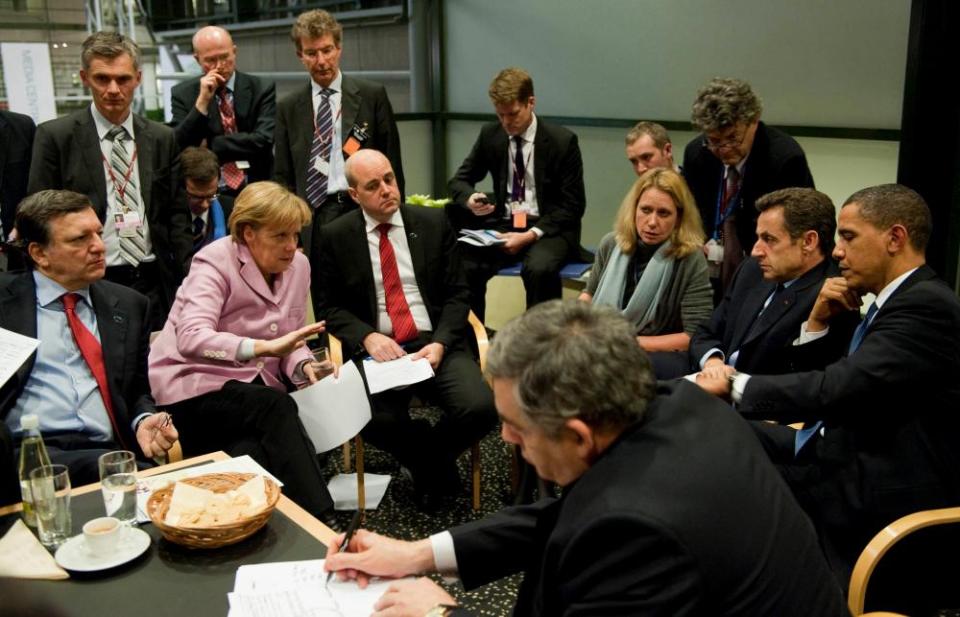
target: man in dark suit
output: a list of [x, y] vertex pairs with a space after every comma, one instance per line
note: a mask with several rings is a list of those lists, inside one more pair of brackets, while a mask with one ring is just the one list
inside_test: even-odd
[[730, 393], [744, 417], [806, 423], [801, 432], [766, 423], [757, 425], [759, 436], [816, 525], [828, 557], [838, 577], [845, 583], [856, 559], [869, 540], [887, 524], [911, 511], [960, 505], [960, 461], [958, 455], [960, 388], [960, 300], [925, 264], [925, 249], [932, 225], [928, 206], [916, 192], [899, 185], [883, 185], [862, 190], [849, 197], [839, 215], [837, 247], [833, 250], [843, 276], [826, 280], [808, 317], [799, 348], [814, 357], [837, 319], [852, 311], [858, 314], [863, 293], [877, 295], [849, 342], [848, 355], [821, 370], [776, 376], [730, 375], [697, 379], [705, 388], [722, 395]]
[[[846, 615], [842, 594], [819, 549], [813, 529], [757, 443], [747, 423], [685, 381], [656, 386], [648, 359], [635, 342], [633, 327], [614, 309], [571, 300], [540, 304], [502, 329], [493, 342], [487, 363], [506, 442], [517, 444], [541, 476], [564, 486], [563, 496], [509, 509], [418, 542], [399, 542], [363, 530], [354, 535], [349, 552], [328, 551], [326, 568], [351, 576], [420, 574], [433, 571], [458, 576], [468, 589], [517, 572], [525, 572], [513, 614], [534, 616], [587, 615]], [[399, 615], [466, 614], [462, 609], [441, 610], [456, 601], [433, 583], [424, 579], [394, 583], [375, 607]]]
[[36, 134], [27, 192], [48, 189], [67, 189], [87, 195], [104, 225], [107, 266], [105, 279], [132, 287], [151, 300], [150, 330], [161, 330], [177, 288], [182, 280], [192, 245], [192, 236], [184, 191], [179, 172], [179, 149], [172, 129], [131, 113], [133, 97], [141, 78], [139, 67], [140, 50], [127, 36], [111, 32], [97, 32], [83, 42], [81, 80], [91, 91], [93, 102], [90, 108], [41, 124]]
[[[532, 77], [521, 68], [506, 68], [493, 79], [488, 92], [500, 122], [483, 126], [471, 151], [449, 183], [453, 201], [446, 207], [455, 228], [494, 229], [501, 233], [503, 244], [493, 247], [464, 246], [463, 264], [471, 294], [471, 307], [480, 320], [484, 319], [486, 282], [503, 267], [518, 260], [522, 262], [521, 276], [524, 282], [527, 308], [548, 299], [560, 298], [562, 290], [559, 272], [568, 260], [578, 258], [581, 222], [585, 209], [582, 160], [576, 135], [565, 128], [544, 122], [534, 114], [535, 100]], [[489, 174], [492, 178], [495, 190], [490, 194], [476, 192], [475, 186]]]
[[[31, 117], [22, 114], [0, 110], [0, 241], [6, 240], [14, 226], [14, 218], [17, 206], [27, 193], [27, 177], [30, 169], [31, 151], [36, 127]], [[5, 254], [0, 247], [0, 270], [6, 269], [3, 261]]]
[[304, 198], [314, 210], [313, 222], [301, 235], [304, 252], [310, 256], [313, 236], [318, 228], [357, 207], [350, 196], [344, 170], [345, 161], [360, 149], [371, 148], [384, 153], [391, 162], [402, 199], [405, 192], [399, 135], [388, 96], [382, 85], [343, 75], [339, 68], [341, 52], [342, 26], [327, 11], [316, 9], [300, 14], [290, 32], [299, 58], [311, 77], [310, 83], [279, 102], [275, 135], [275, 180]]
[[[434, 377], [405, 389], [388, 391], [371, 396], [374, 416], [362, 433], [371, 443], [392, 453], [411, 472], [421, 505], [430, 508], [459, 485], [455, 463], [459, 454], [491, 430], [496, 420], [491, 393], [464, 341], [469, 310], [454, 235], [441, 211], [413, 206], [401, 206], [399, 190], [389, 160], [376, 150], [360, 150], [345, 165], [351, 196], [361, 207], [322, 227], [311, 260], [315, 264], [312, 288], [316, 314], [326, 321], [328, 331], [342, 340], [345, 355], [368, 355], [376, 362], [394, 360], [411, 352], [414, 360], [425, 358], [434, 370]], [[413, 392], [436, 403], [445, 413], [439, 423], [431, 427], [425, 420], [411, 420], [407, 410]]]
[[212, 241], [224, 237], [229, 233], [227, 222], [232, 211], [233, 196], [219, 194], [220, 167], [216, 154], [204, 147], [187, 146], [181, 154], [181, 173], [184, 179], [187, 198], [192, 220], [193, 244], [192, 255]]
[[[825, 279], [839, 273], [832, 258], [836, 226], [834, 205], [827, 195], [810, 188], [789, 188], [772, 192], [757, 200], [755, 206], [759, 214], [756, 225], [756, 240], [749, 259], [741, 264], [721, 302], [708, 322], [700, 326], [692, 337], [689, 352], [689, 364], [694, 370], [728, 366], [750, 373], [778, 374], [798, 370], [793, 345]], [[851, 314], [839, 319], [831, 333], [832, 346], [823, 348], [816, 367], [823, 367], [841, 356], [856, 324], [856, 317]]]
[[717, 303], [729, 286], [738, 265], [746, 256], [756, 240], [755, 229], [757, 213], [753, 206], [757, 198], [776, 189], [791, 187], [813, 187], [814, 183], [803, 151], [796, 141], [784, 133], [761, 122], [762, 104], [747, 82], [737, 79], [716, 78], [699, 91], [692, 110], [692, 124], [703, 133], [687, 144], [684, 155], [683, 172], [698, 205], [708, 238], [707, 250]]
[[197, 31], [192, 41], [194, 55], [204, 74], [178, 84], [171, 90], [172, 121], [180, 148], [205, 145], [216, 154], [223, 167], [220, 192], [235, 197], [247, 183], [271, 179], [273, 172], [273, 139], [276, 109], [275, 84], [235, 70], [236, 48], [229, 33], [219, 26], [207, 26]]
[[100, 235], [103, 226], [87, 197], [71, 191], [43, 190], [23, 201], [16, 218], [20, 246], [26, 252], [33, 270], [17, 274], [0, 274], [0, 327], [40, 340], [38, 349], [0, 389], [0, 417], [17, 440], [21, 434], [20, 418], [26, 413], [39, 415], [40, 429], [52, 461], [69, 465], [72, 482], [76, 485], [99, 481], [97, 458], [107, 451], [129, 448], [145, 459], [163, 454], [177, 438], [176, 428], [167, 423], [167, 414], [156, 413], [147, 378], [147, 358], [149, 342], [148, 301], [143, 295], [122, 286], [101, 280], [105, 269], [105, 247]]

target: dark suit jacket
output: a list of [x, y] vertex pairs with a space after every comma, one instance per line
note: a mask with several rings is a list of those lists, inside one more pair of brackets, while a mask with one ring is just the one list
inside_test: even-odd
[[740, 615], [819, 616], [846, 615], [842, 593], [829, 571], [813, 529], [755, 439], [749, 427], [724, 404], [685, 382], [662, 382], [641, 424], [627, 430], [559, 499], [509, 509], [451, 530], [461, 579], [467, 590], [519, 571], [525, 572], [514, 614], [528, 616]]
[[12, 231], [17, 206], [27, 193], [27, 181], [31, 160], [31, 151], [36, 127], [31, 117], [22, 114], [6, 111], [0, 111], [0, 220], [5, 235]]
[[[171, 304], [176, 289], [182, 281], [192, 246], [192, 231], [185, 190], [179, 171], [179, 151], [173, 130], [162, 124], [133, 115], [142, 203], [146, 213], [153, 250], [158, 259], [167, 302]], [[28, 184], [28, 193], [46, 189], [67, 189], [87, 195], [102, 223], [107, 213], [107, 190], [103, 158], [93, 117], [89, 109], [83, 109], [67, 116], [43, 123], [37, 129]]]
[[960, 505], [960, 379], [960, 301], [951, 289], [937, 279], [932, 269], [924, 265], [904, 281], [874, 317], [858, 350], [821, 370], [786, 375], [753, 377], [747, 382], [739, 409], [745, 416], [789, 422], [823, 420], [826, 431], [817, 441], [810, 473], [798, 480], [821, 506], [830, 524], [863, 541], [862, 547], [871, 536], [894, 519], [916, 510]]
[[[131, 423], [139, 414], [155, 412], [147, 376], [147, 357], [149, 349], [148, 300], [141, 294], [129, 288], [101, 280], [90, 285], [91, 298], [97, 320], [112, 403], [123, 441], [129, 447], [139, 451]], [[0, 273], [0, 327], [31, 337], [37, 337], [37, 322], [36, 289], [31, 271], [17, 273]], [[35, 356], [32, 356], [7, 383], [0, 387], [0, 419], [5, 418], [23, 391], [33, 367]]]
[[750, 374], [779, 374], [802, 369], [820, 368], [841, 357], [845, 351], [857, 322], [854, 313], [840, 317], [818, 350], [819, 357], [802, 353], [791, 344], [800, 334], [800, 327], [807, 319], [825, 278], [838, 275], [838, 268], [831, 258], [826, 259], [803, 275], [777, 298], [756, 321], [764, 303], [778, 283], [764, 280], [759, 265], [755, 259], [749, 257], [738, 269], [719, 306], [714, 310], [710, 320], [698, 328], [691, 339], [689, 350], [692, 367], [698, 368], [700, 359], [709, 349], [718, 348], [728, 357], [736, 350], [740, 350], [736, 365], [737, 370]]
[[[389, 99], [383, 86], [372, 82], [343, 75], [341, 106], [341, 133], [343, 140], [347, 139], [354, 125], [366, 125], [369, 138], [361, 147], [379, 150], [390, 160], [402, 196], [405, 188], [399, 136]], [[312, 84], [308, 83], [305, 87], [285, 97], [279, 102], [274, 140], [275, 146], [275, 162], [274, 179], [306, 199], [307, 173], [314, 130], [314, 118], [312, 100]]]
[[[760, 122], [743, 173], [741, 187], [741, 198], [736, 211], [736, 227], [741, 245], [748, 254], [756, 240], [756, 221], [759, 215], [754, 206], [756, 200], [763, 195], [777, 189], [791, 187], [814, 187], [814, 182], [803, 151], [797, 142], [784, 132]], [[704, 136], [700, 135], [686, 145], [684, 155], [683, 174], [696, 200], [708, 239], [712, 235], [715, 227], [718, 198], [724, 164], [703, 145]]]
[[208, 147], [216, 154], [221, 164], [234, 161], [249, 161], [250, 167], [247, 171], [249, 182], [272, 179], [273, 173], [273, 138], [275, 127], [276, 104], [275, 83], [237, 71], [233, 96], [237, 132], [229, 135], [224, 134], [216, 95], [211, 99], [206, 115], [200, 113], [195, 106], [200, 86], [200, 76], [178, 84], [171, 90], [172, 122], [180, 148], [199, 146], [204, 139]]
[[[320, 242], [313, 244], [312, 292], [316, 315], [326, 321], [328, 331], [343, 340], [345, 353], [362, 351], [362, 338], [377, 330], [377, 300], [362, 211], [356, 210], [340, 217], [320, 229]], [[442, 343], [449, 348], [463, 344], [469, 309], [467, 288], [461, 270], [455, 236], [442, 211], [424, 207], [403, 205], [400, 209], [406, 231], [417, 282], [433, 326], [432, 341]]]
[[[566, 128], [548, 123], [539, 118], [534, 141], [534, 174], [540, 218], [535, 225], [547, 236], [563, 236], [572, 247], [579, 247], [581, 222], [586, 206], [582, 162], [577, 136]], [[448, 184], [454, 201], [447, 207], [458, 226], [483, 227], [499, 221], [504, 215], [509, 189], [507, 183], [509, 158], [508, 153], [509, 136], [497, 122], [484, 125], [471, 151]], [[492, 176], [494, 187], [493, 195], [488, 195], [496, 205], [496, 209], [489, 219], [479, 219], [466, 210], [466, 203], [476, 184], [488, 175]]]

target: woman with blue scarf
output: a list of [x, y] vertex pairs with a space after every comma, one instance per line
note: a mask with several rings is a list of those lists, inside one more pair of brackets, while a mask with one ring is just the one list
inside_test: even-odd
[[635, 183], [622, 202], [613, 230], [601, 240], [588, 284], [579, 299], [617, 307], [635, 325], [638, 343], [646, 351], [686, 351], [691, 337], [699, 324], [709, 319], [713, 308], [707, 265], [702, 249], [705, 237], [699, 213], [689, 189], [681, 176], [669, 169], [655, 168], [644, 173]]

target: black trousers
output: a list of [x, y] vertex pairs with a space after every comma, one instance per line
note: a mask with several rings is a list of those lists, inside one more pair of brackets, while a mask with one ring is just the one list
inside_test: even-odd
[[343, 215], [352, 211], [359, 207], [349, 196], [348, 192], [344, 191], [339, 193], [329, 195], [320, 207], [314, 208], [311, 223], [304, 227], [301, 233], [301, 243], [305, 255], [309, 258], [313, 253], [313, 243], [319, 234], [319, 228], [329, 223]]
[[221, 449], [232, 456], [249, 455], [284, 483], [283, 493], [313, 515], [318, 516], [332, 508], [333, 503], [317, 460], [315, 450], [300, 421], [296, 404], [290, 396], [260, 383], [248, 383], [230, 380], [220, 390], [166, 406], [180, 434], [180, 443], [185, 456], [194, 456]]
[[548, 300], [561, 298], [562, 294], [560, 272], [575, 250], [565, 238], [558, 236], [548, 237], [544, 236], [515, 255], [508, 254], [498, 247], [477, 247], [460, 243], [462, 265], [471, 295], [471, 309], [483, 322], [485, 318], [485, 298], [487, 282], [501, 269], [518, 261], [522, 262], [521, 275], [525, 288], [527, 308]]
[[[390, 453], [404, 466], [421, 478], [435, 477], [443, 470], [449, 470], [459, 455], [491, 430], [497, 421], [492, 392], [483, 379], [476, 361], [469, 352], [459, 349], [451, 349], [446, 352], [432, 379], [398, 390], [390, 390], [370, 396], [372, 419], [362, 431], [362, 436], [370, 443]], [[408, 411], [411, 399], [415, 393], [421, 400], [432, 402], [442, 410], [443, 416], [437, 424], [432, 426], [425, 420], [411, 418]]]
[[150, 331], [158, 331], [163, 329], [170, 309], [172, 305], [172, 299], [164, 285], [162, 274], [157, 260], [152, 262], [145, 262], [136, 267], [128, 265], [111, 266], [106, 268], [105, 279], [115, 283], [129, 287], [147, 296], [150, 302], [150, 315], [148, 316]]

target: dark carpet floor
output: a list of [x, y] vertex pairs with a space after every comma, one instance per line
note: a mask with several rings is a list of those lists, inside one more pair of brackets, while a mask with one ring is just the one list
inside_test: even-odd
[[[365, 464], [367, 473], [390, 474], [392, 478], [386, 494], [377, 509], [367, 511], [365, 528], [392, 537], [411, 540], [420, 539], [459, 524], [480, 518], [512, 502], [510, 475], [511, 447], [502, 441], [498, 431], [493, 431], [481, 441], [481, 509], [475, 513], [471, 506], [472, 487], [469, 451], [461, 456], [458, 462], [463, 491], [446, 507], [432, 514], [423, 513], [414, 505], [413, 486], [400, 472], [399, 466], [392, 457], [370, 445], [365, 445]], [[522, 575], [516, 575], [468, 592], [458, 583], [450, 585], [444, 583], [437, 577], [432, 577], [444, 586], [460, 603], [479, 615], [492, 617], [510, 615]], [[342, 456], [338, 449], [328, 459], [326, 472], [330, 475], [341, 472]], [[351, 517], [351, 512], [341, 512], [337, 514], [340, 529], [345, 528]], [[411, 412], [415, 416], [435, 419], [435, 410], [424, 409]]]

